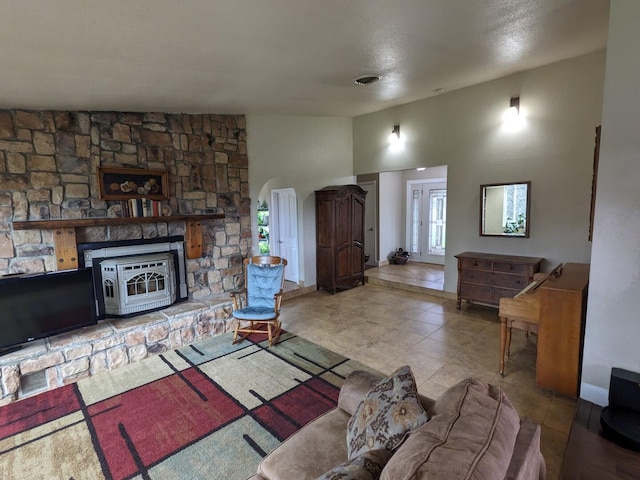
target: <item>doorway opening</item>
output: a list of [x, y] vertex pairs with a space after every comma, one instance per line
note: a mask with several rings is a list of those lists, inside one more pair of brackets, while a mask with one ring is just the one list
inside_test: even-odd
[[358, 185], [367, 192], [365, 199], [365, 227], [364, 243], [365, 269], [378, 265], [377, 232], [377, 182], [373, 180], [365, 182], [359, 182]]
[[[365, 276], [372, 279], [378, 277], [383, 281], [426, 288], [432, 291], [444, 292], [444, 269], [446, 245], [447, 165], [358, 175], [357, 184], [367, 191], [365, 211], [365, 252], [373, 250], [373, 256], [367, 266]], [[403, 265], [395, 265], [391, 260], [399, 247], [411, 253], [409, 261]], [[373, 213], [372, 232], [368, 226], [366, 218], [369, 213]], [[373, 240], [367, 240], [367, 234], [373, 234]], [[420, 193], [414, 195], [414, 186], [417, 191], [419, 186]]]
[[295, 190], [292, 188], [280, 188], [271, 190], [271, 222], [269, 247], [272, 255], [279, 256], [287, 259], [288, 263], [285, 273], [285, 280], [293, 282], [297, 284], [299, 280], [298, 253], [298, 233], [297, 210], [297, 199]]
[[408, 180], [407, 185], [407, 237], [412, 261], [440, 265], [444, 265], [446, 241], [446, 220], [447, 190], [446, 179], [415, 180]]
[[265, 255], [280, 256], [286, 259], [288, 263], [285, 269], [285, 292], [298, 289], [301, 285], [299, 269], [298, 228], [297, 194], [295, 190], [286, 179], [278, 178], [273, 178], [263, 185], [258, 196], [255, 223], [252, 221], [252, 230], [254, 234], [254, 255]]

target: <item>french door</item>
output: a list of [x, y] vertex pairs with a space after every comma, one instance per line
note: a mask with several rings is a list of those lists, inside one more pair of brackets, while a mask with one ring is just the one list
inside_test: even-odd
[[408, 201], [407, 210], [409, 219], [408, 228], [409, 249], [412, 261], [444, 265], [446, 237], [446, 206], [447, 194], [446, 183], [440, 182], [408, 183]]

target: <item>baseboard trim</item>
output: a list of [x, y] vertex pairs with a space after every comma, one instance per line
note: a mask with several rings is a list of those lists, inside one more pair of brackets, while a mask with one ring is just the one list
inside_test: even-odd
[[583, 382], [581, 382], [580, 397], [581, 398], [602, 407], [607, 406], [609, 402], [608, 400], [609, 396], [609, 390], [607, 389]]

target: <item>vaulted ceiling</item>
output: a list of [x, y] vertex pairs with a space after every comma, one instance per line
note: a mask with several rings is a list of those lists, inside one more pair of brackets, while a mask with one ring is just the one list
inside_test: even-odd
[[[0, 108], [68, 109], [185, 112], [357, 116], [605, 48], [607, 35], [609, 0], [112, 0], [99, 2], [83, 0], [0, 0]], [[368, 74], [381, 75], [381, 80], [366, 87], [353, 84], [354, 78]]]

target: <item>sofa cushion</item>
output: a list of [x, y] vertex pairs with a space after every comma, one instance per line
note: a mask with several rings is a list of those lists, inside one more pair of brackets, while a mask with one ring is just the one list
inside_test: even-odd
[[392, 451], [400, 445], [408, 432], [427, 422], [428, 417], [418, 398], [415, 380], [409, 366], [403, 366], [376, 384], [363, 398], [349, 421], [347, 428], [347, 450], [349, 459], [353, 459], [368, 450], [383, 448]]
[[312, 480], [347, 460], [347, 451], [345, 439], [345, 432], [350, 416], [341, 409], [335, 408], [317, 418], [292, 435], [277, 448], [267, 455], [259, 464], [258, 473], [268, 480], [286, 480], [290, 479], [303, 480]]
[[383, 471], [380, 480], [390, 480], [438, 478], [474, 480], [487, 479], [504, 479], [507, 472], [520, 426], [520, 418], [501, 388], [489, 385], [477, 379], [469, 378], [452, 387], [439, 397], [429, 412], [430, 421], [414, 431], [393, 456]]
[[317, 480], [378, 480], [384, 467], [393, 454], [391, 451], [384, 449], [376, 449], [367, 451], [358, 456], [339, 465], [333, 468], [328, 472], [318, 478]]

